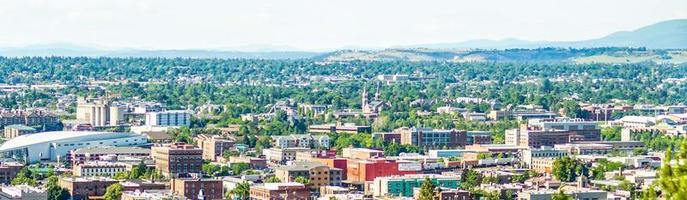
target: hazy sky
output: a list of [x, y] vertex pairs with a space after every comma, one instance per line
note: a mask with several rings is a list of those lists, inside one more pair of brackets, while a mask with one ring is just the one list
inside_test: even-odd
[[687, 0], [468, 0], [413, 0], [248, 0], [244, 1], [156, 0], [0, 0], [0, 47], [53, 43], [64, 43], [113, 48], [178, 49], [249, 49], [253, 47], [292, 48], [303, 50], [320, 50], [354, 46], [375, 47], [444, 42], [455, 42], [476, 39], [493, 39], [516, 38], [531, 40], [580, 40], [600, 37], [619, 30], [630, 30], [661, 21], [687, 17]]

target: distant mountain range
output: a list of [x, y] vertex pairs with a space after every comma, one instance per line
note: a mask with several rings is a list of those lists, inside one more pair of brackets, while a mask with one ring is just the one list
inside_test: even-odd
[[687, 49], [687, 19], [678, 19], [661, 22], [640, 28], [633, 31], [620, 31], [601, 38], [581, 41], [570, 41], [566, 42], [552, 41], [531, 41], [515, 39], [497, 40], [475, 40], [453, 43], [442, 43], [401, 46], [399, 48], [419, 48], [442, 49], [464, 49], [469, 48], [492, 49], [532, 48], [554, 47], [569, 48], [567, 47], [578, 48], [609, 47], [644, 47], [654, 49]]
[[[363, 56], [361, 60], [381, 58], [412, 60], [445, 60], [445, 56], [453, 56], [451, 52], [468, 49], [490, 49], [494, 50], [520, 48], [530, 49], [547, 47], [572, 48], [617, 47], [645, 47], [651, 49], [687, 49], [687, 19], [679, 19], [661, 22], [631, 31], [625, 31], [617, 32], [601, 38], [582, 41], [569, 41], [565, 42], [553, 41], [529, 41], [516, 39], [496, 40], [475, 40], [452, 43], [440, 43], [398, 46], [387, 49], [364, 51], [350, 51], [318, 52], [293, 51], [289, 48], [279, 49], [275, 47], [268, 48], [268, 51], [263, 51], [258, 47], [253, 47], [250, 52], [246, 51], [220, 50], [150, 50], [128, 49], [109, 49], [93, 47], [89, 47], [67, 44], [56, 44], [36, 45], [24, 47], [0, 48], [0, 56], [18, 57], [23, 56], [86, 56], [95, 57], [99, 56], [118, 57], [168, 57], [213, 58], [240, 58], [263, 59], [301, 59], [306, 58], [327, 59], [333, 56], [347, 57], [341, 60], [356, 60], [358, 56]], [[439, 58], [434, 57], [437, 55], [444, 56]], [[377, 54], [370, 57], [370, 53]]]

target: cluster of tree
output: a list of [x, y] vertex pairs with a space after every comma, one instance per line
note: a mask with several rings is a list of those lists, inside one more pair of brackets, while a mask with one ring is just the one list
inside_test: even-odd
[[590, 169], [591, 173], [593, 179], [602, 180], [606, 179], [605, 178], [605, 173], [611, 171], [620, 170], [620, 169], [625, 167], [623, 163], [617, 162], [613, 162], [609, 161], [606, 159], [599, 159], [595, 164], [595, 166]]
[[236, 170], [234, 170], [234, 164], [232, 164], [232, 169], [228, 166], [224, 165], [219, 165], [213, 164], [206, 162], [204, 162], [202, 166], [202, 170], [204, 175], [212, 177], [217, 176], [226, 176], [230, 175], [229, 171], [236, 171], [239, 172], [234, 174], [239, 174], [245, 169], [239, 168], [237, 164]]
[[621, 137], [622, 127], [606, 127], [601, 130], [601, 136], [602, 140], [607, 141], [620, 141], [621, 139]]
[[51, 176], [47, 179], [46, 186], [47, 190], [48, 200], [67, 200], [71, 199], [71, 196], [68, 190], [59, 186], [58, 183], [58, 179], [60, 179], [56, 176]]
[[587, 164], [583, 162], [571, 157], [566, 156], [562, 157], [556, 159], [553, 166], [552, 173], [554, 177], [561, 181], [566, 182], [570, 182], [575, 181], [578, 177], [583, 176], [588, 177], [589, 168]]
[[148, 168], [142, 160], [141, 162], [134, 167], [132, 167], [131, 171], [124, 171], [116, 173], [113, 177], [114, 178], [119, 180], [130, 179], [134, 180], [143, 179], [147, 179], [152, 180], [164, 178], [160, 171], [157, 170], [153, 168]]
[[[687, 141], [683, 141], [674, 148], [670, 147], [666, 150], [659, 173], [659, 185], [660, 185], [662, 194], [668, 199], [687, 199], [687, 163], [684, 162], [687, 161]], [[648, 194], [649, 197], [655, 197], [655, 194]], [[673, 149], [677, 149], [677, 152], [673, 152]]]
[[633, 139], [644, 142], [646, 147], [647, 148], [654, 151], [663, 151], [671, 147], [676, 147], [680, 145], [686, 139], [682, 136], [674, 137], [667, 136], [663, 134], [655, 132], [650, 132], [646, 131], [648, 132], [644, 132], [633, 134]]

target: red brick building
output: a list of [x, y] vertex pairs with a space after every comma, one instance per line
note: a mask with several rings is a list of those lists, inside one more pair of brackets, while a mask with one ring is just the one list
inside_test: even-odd
[[347, 180], [352, 183], [359, 183], [367, 181], [373, 181], [375, 177], [382, 176], [402, 175], [411, 174], [416, 174], [418, 171], [407, 171], [399, 170], [399, 163], [394, 161], [384, 159], [380, 159], [360, 160], [349, 159], [347, 163], [346, 174]]
[[176, 178], [171, 180], [170, 187], [173, 193], [173, 194], [183, 196], [191, 200], [198, 200], [200, 195], [205, 200], [224, 200], [223, 184], [222, 180], [218, 179], [211, 179], [189, 178]]
[[183, 143], [176, 143], [166, 146], [158, 146], [152, 147], [152, 156], [155, 161], [156, 168], [166, 175], [173, 176], [177, 176], [178, 174], [197, 173], [201, 173], [202, 167], [202, 150], [192, 145]]

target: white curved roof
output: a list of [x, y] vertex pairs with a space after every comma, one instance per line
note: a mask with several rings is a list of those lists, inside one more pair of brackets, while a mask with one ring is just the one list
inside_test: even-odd
[[128, 137], [136, 135], [132, 133], [110, 132], [103, 132], [81, 131], [54, 131], [52, 132], [44, 132], [32, 134], [22, 135], [12, 139], [4, 143], [0, 147], [0, 151], [5, 151], [37, 144], [44, 143], [58, 142], [62, 141], [81, 140], [85, 141], [92, 140], [112, 139], [119, 138]]

